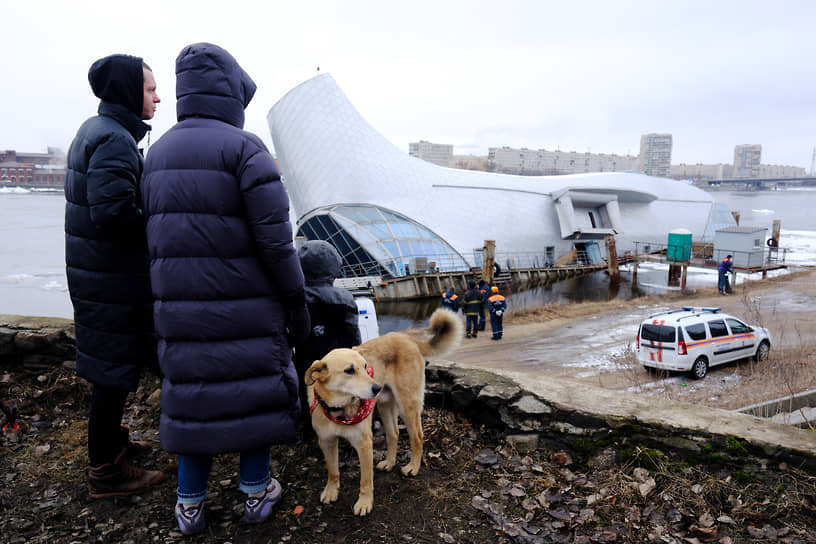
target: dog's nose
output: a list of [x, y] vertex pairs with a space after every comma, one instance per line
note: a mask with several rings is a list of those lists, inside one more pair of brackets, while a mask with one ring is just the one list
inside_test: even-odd
[[382, 387], [378, 384], [375, 384], [371, 386], [371, 389], [374, 396], [375, 396], [381, 391]]

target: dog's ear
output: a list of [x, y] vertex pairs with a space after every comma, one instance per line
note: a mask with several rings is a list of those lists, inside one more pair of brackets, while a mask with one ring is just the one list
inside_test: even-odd
[[324, 362], [320, 360], [316, 360], [309, 368], [306, 372], [304, 378], [304, 382], [307, 386], [311, 386], [317, 381], [324, 379], [328, 376], [328, 365]]

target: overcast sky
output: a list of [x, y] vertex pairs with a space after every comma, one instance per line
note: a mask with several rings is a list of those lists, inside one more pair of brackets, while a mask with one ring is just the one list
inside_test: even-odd
[[392, 143], [407, 153], [408, 142], [422, 140], [453, 144], [455, 153], [485, 155], [488, 147], [502, 146], [638, 154], [640, 135], [651, 132], [671, 132], [674, 140], [672, 163], [732, 163], [735, 144], [762, 143], [762, 163], [810, 167], [816, 135], [816, 2], [808, 1], [535, 1], [291, 1], [227, 1], [75, 2], [30, 0], [6, 3], [2, 8], [0, 114], [0, 149], [44, 152], [47, 145], [66, 149], [80, 123], [95, 112], [97, 103], [87, 83], [87, 70], [94, 60], [115, 52], [142, 56], [153, 68], [162, 102], [153, 122], [153, 142], [175, 122], [174, 59], [184, 45], [201, 41], [213, 42], [230, 51], [259, 86], [247, 111], [245, 128], [258, 134], [272, 148], [265, 116], [272, 105], [291, 88], [319, 73], [329, 72], [364, 117]]

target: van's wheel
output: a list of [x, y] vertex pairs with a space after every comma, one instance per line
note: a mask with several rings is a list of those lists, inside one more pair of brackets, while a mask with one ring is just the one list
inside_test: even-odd
[[696, 359], [693, 364], [689, 372], [690, 376], [694, 379], [698, 380], [703, 378], [707, 375], [708, 365], [706, 358], [701, 356]]
[[759, 362], [767, 360], [769, 355], [770, 347], [769, 343], [766, 341], [762, 341], [759, 346], [755, 355], [755, 361]]

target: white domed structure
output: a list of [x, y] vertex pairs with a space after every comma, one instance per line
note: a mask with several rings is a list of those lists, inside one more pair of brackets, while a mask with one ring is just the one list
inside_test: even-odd
[[487, 239], [495, 240], [497, 255], [514, 255], [516, 259], [541, 266], [576, 248], [600, 252], [597, 241], [614, 234], [618, 251], [632, 250], [635, 241], [666, 243], [668, 232], [679, 227], [690, 230], [695, 240], [712, 240], [715, 229], [736, 225], [727, 208], [715, 202], [711, 195], [684, 182], [625, 172], [530, 177], [443, 168], [410, 156], [394, 146], [365, 121], [329, 74], [320, 75], [294, 88], [271, 108], [267, 119], [285, 183], [297, 221], [297, 234], [310, 239], [325, 239], [337, 247], [344, 259], [344, 275], [396, 277], [431, 267], [440, 271], [458, 271], [481, 265], [479, 250]]

